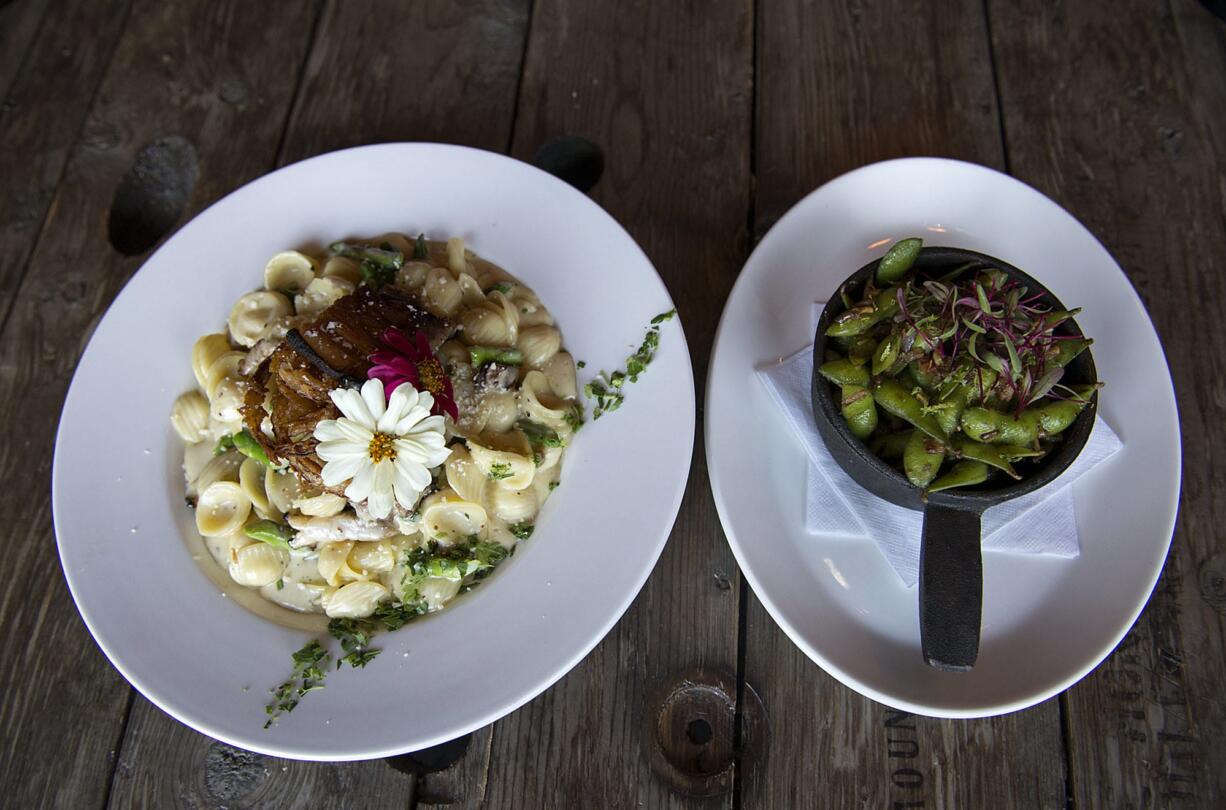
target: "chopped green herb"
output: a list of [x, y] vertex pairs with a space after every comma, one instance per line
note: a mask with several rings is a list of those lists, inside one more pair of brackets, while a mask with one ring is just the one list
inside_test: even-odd
[[281, 577], [276, 582], [276, 588], [278, 591], [283, 590], [284, 586], [284, 581]]
[[395, 631], [427, 612], [427, 606], [423, 599], [408, 602], [385, 603], [378, 606], [372, 617], [382, 622], [386, 630]]
[[415, 260], [426, 260], [429, 256], [429, 245], [423, 234], [419, 233], [415, 241], [414, 252], [413, 256]]
[[[592, 413], [593, 420], [619, 408], [624, 401], [623, 389], [627, 382], [634, 383], [652, 361], [659, 346], [660, 324], [672, 319], [676, 314], [675, 309], [653, 317], [650, 326], [637, 350], [627, 358], [625, 370], [616, 370], [607, 376], [602, 374], [584, 386], [584, 394], [595, 403]], [[579, 362], [576, 368], [582, 368], [584, 364]]]
[[297, 706], [301, 698], [309, 692], [322, 689], [330, 657], [317, 640], [313, 640], [292, 655], [294, 667], [291, 677], [271, 691], [273, 698], [266, 707], [265, 712], [269, 716], [263, 728], [269, 728], [280, 715], [291, 711]]
[[560, 482], [555, 480], [549, 483], [548, 487], [549, 491], [553, 491], [555, 489], [559, 486]]
[[340, 642], [345, 655], [337, 660], [337, 670], [343, 663], [347, 663], [353, 668], [362, 668], [377, 656], [381, 650], [369, 648], [370, 640], [375, 631], [374, 622], [362, 619], [332, 619], [328, 625], [329, 633]]
[[508, 462], [496, 462], [491, 465], [488, 477], [493, 480], [503, 480], [511, 477], [513, 473]]
[[582, 426], [584, 422], [584, 408], [581, 402], [577, 402], [569, 408], [564, 416], [566, 422], [573, 432], [577, 432]]
[[582, 360], [579, 360], [576, 364], [576, 368], [578, 369], [582, 369], [586, 367], [586, 362]]
[[499, 347], [473, 346], [469, 348], [471, 364], [474, 368], [493, 362], [506, 365], [517, 366], [521, 365], [523, 361], [522, 352], [517, 349], [510, 349]]
[[534, 524], [526, 522], [512, 525], [509, 528], [510, 532], [517, 538], [521, 540], [526, 540], [531, 536], [534, 530]]
[[503, 293], [504, 295], [512, 291], [512, 284], [502, 282], [497, 282], [484, 291], [488, 295], [497, 292]]
[[290, 550], [289, 542], [295, 535], [292, 529], [285, 525], [266, 519], [255, 522], [244, 527], [243, 531], [246, 536], [286, 551]]
[[565, 441], [558, 435], [556, 431], [544, 425], [525, 419], [520, 419], [516, 426], [527, 436], [529, 443], [535, 446], [550, 447], [565, 447]]
[[220, 437], [214, 449], [213, 455], [218, 456], [234, 448], [234, 436], [228, 434]]

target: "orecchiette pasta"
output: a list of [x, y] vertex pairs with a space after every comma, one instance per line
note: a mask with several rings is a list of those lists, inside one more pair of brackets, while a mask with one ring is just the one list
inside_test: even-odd
[[266, 289], [279, 291], [290, 294], [295, 294], [304, 291], [317, 275], [318, 267], [316, 260], [298, 251], [287, 251], [274, 255], [265, 266], [264, 276]]
[[233, 557], [229, 567], [230, 576], [239, 584], [254, 587], [261, 587], [275, 582], [284, 572], [288, 558], [285, 552], [264, 543], [256, 542], [233, 551]]
[[530, 369], [542, 369], [545, 364], [557, 354], [561, 346], [561, 334], [555, 327], [544, 325], [538, 325], [521, 329], [516, 345], [523, 355], [523, 364]]
[[177, 398], [173, 406], [171, 420], [174, 428], [178, 434], [185, 442], [192, 443], [200, 441], [204, 436], [208, 426], [209, 414], [209, 401], [198, 391], [190, 391]]
[[250, 348], [263, 337], [280, 317], [292, 314], [293, 310], [289, 299], [280, 293], [268, 290], [263, 290], [246, 294], [237, 301], [231, 311], [228, 321], [230, 336], [233, 341], [243, 346]]
[[362, 280], [361, 265], [352, 259], [342, 256], [332, 256], [325, 262], [322, 277], [342, 279], [351, 283], [355, 288]]
[[519, 331], [519, 315], [513, 304], [500, 292], [494, 292], [483, 302], [465, 310], [460, 316], [461, 334], [464, 340], [471, 345], [515, 347]]
[[229, 481], [216, 481], [200, 492], [197, 501], [195, 516], [198, 531], [204, 536], [217, 536], [231, 534], [241, 528], [250, 513], [252, 506], [250, 499], [239, 484]]
[[446, 269], [436, 267], [431, 269], [427, 275], [423, 288], [424, 302], [426, 309], [436, 316], [449, 318], [455, 314], [462, 302], [463, 295], [458, 283]]
[[326, 615], [332, 618], [364, 618], [371, 615], [379, 603], [388, 596], [388, 589], [380, 583], [371, 581], [359, 581], [347, 584], [330, 593], [324, 595], [322, 602]]
[[444, 490], [430, 495], [423, 501], [421, 506], [423, 530], [430, 539], [449, 544], [474, 536], [480, 536], [489, 520], [486, 510], [480, 503], [462, 500], [455, 492]]
[[300, 315], [311, 315], [318, 314], [341, 298], [354, 291], [354, 284], [342, 278], [332, 277], [324, 277], [312, 280], [301, 294], [295, 295], [294, 302], [296, 312]]
[[193, 346], [192, 359], [192, 366], [198, 385], [202, 388], [207, 389], [207, 372], [217, 359], [231, 350], [229, 340], [225, 334], [211, 334], [200, 337]]
[[[198, 531], [220, 575], [245, 588], [242, 598], [336, 619], [372, 618], [373, 623], [439, 610], [505, 558], [531, 532], [545, 500], [559, 479], [562, 455], [574, 432], [575, 364], [552, 317], [535, 293], [501, 268], [469, 251], [461, 238], [426, 243], [394, 231], [369, 239], [334, 243], [327, 255], [289, 249], [270, 257], [263, 267], [263, 288], [241, 295], [227, 315], [225, 331], [202, 336], [192, 347], [191, 365], [198, 387], [174, 400], [171, 425], [185, 443], [184, 476]], [[388, 456], [388, 446], [339, 427], [350, 414], [329, 394], [335, 383], [320, 363], [359, 380], [375, 362], [403, 377], [394, 382], [432, 393], [439, 448], [425, 454], [434, 465], [408, 466], [421, 493], [406, 500], [379, 472], [362, 483], [359, 479]], [[373, 495], [354, 500], [349, 493], [391, 487], [392, 512], [378, 509]], [[385, 313], [389, 302], [411, 307], [405, 318]], [[322, 333], [333, 339], [329, 349], [310, 342]], [[417, 329], [418, 307], [435, 317]], [[393, 451], [412, 457], [411, 445], [392, 444]], [[389, 429], [403, 440], [413, 423]], [[321, 439], [324, 421], [333, 421], [330, 437]], [[354, 317], [353, 294], [364, 296]], [[401, 614], [380, 611], [389, 604]], [[276, 409], [293, 405], [288, 416]]]

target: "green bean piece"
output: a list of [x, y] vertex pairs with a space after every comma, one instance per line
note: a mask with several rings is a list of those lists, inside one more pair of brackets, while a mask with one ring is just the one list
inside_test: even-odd
[[263, 448], [246, 428], [231, 437], [233, 445], [242, 454], [257, 461], [267, 467], [277, 467], [271, 461]]
[[289, 542], [295, 534], [290, 527], [270, 520], [260, 520], [243, 527], [244, 534], [251, 538], [286, 551], [290, 550]]
[[824, 363], [819, 369], [819, 373], [828, 380], [839, 385], [853, 385], [862, 386], [867, 385], [869, 378], [869, 372], [861, 366], [855, 365], [848, 359], [841, 358]]
[[872, 438], [868, 448], [876, 455], [886, 461], [897, 461], [902, 459], [904, 454], [906, 446], [914, 430], [905, 430], [900, 432], [890, 433], [879, 433]]
[[969, 440], [963, 437], [958, 437], [952, 441], [952, 449], [956, 458], [965, 458], [980, 462], [1003, 471], [1014, 479], [1020, 479], [1020, 475], [1015, 471], [1008, 459], [1004, 457], [996, 446]]
[[520, 366], [523, 361], [523, 354], [517, 349], [511, 349], [500, 347], [478, 346], [469, 346], [470, 359], [473, 367], [479, 367], [489, 363], [497, 363], [505, 365]]
[[887, 251], [878, 264], [875, 276], [879, 284], [890, 284], [898, 281], [910, 270], [918, 256], [923, 243], [921, 238], [907, 238], [894, 243]]
[[878, 416], [873, 397], [867, 389], [861, 385], [846, 384], [841, 386], [841, 412], [853, 434], [860, 439], [867, 439], [875, 430], [878, 424]]
[[928, 436], [919, 430], [913, 430], [904, 450], [903, 461], [904, 471], [909, 481], [917, 487], [924, 488], [934, 480], [939, 472], [945, 457], [946, 448], [944, 444]]
[[1079, 339], [1066, 339], [1058, 341], [1056, 351], [1053, 357], [1048, 360], [1048, 365], [1054, 367], [1065, 367], [1084, 351], [1094, 343], [1092, 339], [1083, 338]]
[[960, 424], [963, 432], [971, 439], [978, 442], [1017, 445], [1034, 445], [1039, 437], [1039, 425], [1040, 415], [1037, 409], [1026, 409], [1017, 417], [986, 407], [977, 406], [966, 409], [962, 415]]
[[879, 292], [872, 303], [858, 305], [847, 310], [836, 317], [826, 333], [828, 337], [855, 336], [866, 332], [878, 323], [897, 314], [899, 307], [897, 299], [897, 288], [891, 287]]
[[872, 356], [872, 374], [877, 375], [889, 370], [895, 364], [899, 357], [901, 349], [901, 333], [896, 329], [879, 342]]
[[1056, 435], [1068, 428], [1087, 405], [1094, 390], [1094, 386], [1073, 386], [1076, 398], [1055, 401], [1038, 408], [1040, 434], [1043, 438]]
[[932, 493], [953, 488], [977, 485], [987, 480], [989, 473], [988, 466], [980, 462], [972, 460], [963, 460], [954, 464], [947, 473], [938, 478], [928, 486], [927, 492]]
[[923, 403], [900, 383], [892, 379], [882, 379], [873, 387], [873, 395], [875, 402], [888, 412], [908, 422], [939, 441], [945, 442], [946, 436], [933, 415], [925, 413]]
[[877, 344], [877, 341], [870, 335], [865, 334], [850, 338], [850, 343], [848, 347], [848, 359], [853, 363], [859, 366], [863, 366], [871, 360]]

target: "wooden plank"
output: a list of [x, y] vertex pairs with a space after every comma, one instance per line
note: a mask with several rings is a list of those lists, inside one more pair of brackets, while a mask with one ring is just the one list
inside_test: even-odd
[[[152, 704], [138, 695], [133, 709], [116, 769], [115, 786], [109, 802], [112, 808], [225, 807], [235, 809], [274, 807], [283, 810], [320, 810], [359, 807], [411, 808], [413, 778], [387, 767], [382, 761], [336, 764], [310, 763], [269, 757], [236, 748], [195, 732], [164, 715]], [[165, 725], [170, 724], [183, 733], [165, 734]]]
[[1185, 443], [1180, 518], [1166, 568], [1145, 612], [1114, 654], [1088, 678], [1067, 693], [1074, 794], [1077, 807], [1214, 807], [1226, 804], [1226, 749], [1217, 744], [1214, 730], [1226, 723], [1221, 691], [1226, 648], [1226, 550], [1221, 529], [1226, 515], [1226, 456], [1213, 450], [1226, 444], [1222, 386], [1226, 361], [1216, 347], [1226, 316], [1226, 231], [1221, 179], [1226, 173], [1226, 110], [1221, 105], [1220, 67], [1226, 63], [1226, 40], [1221, 23], [1190, 0], [1165, 4], [1138, 4], [1126, 13], [1102, 14], [1081, 4], [989, 3], [989, 8], [1013, 172], [1066, 206], [1111, 250], [1142, 296], [1164, 342], [1175, 385]]
[[[543, 142], [566, 132], [587, 137], [604, 150], [605, 172], [592, 194], [642, 245], [674, 294], [700, 384], [720, 310], [745, 254], [750, 181], [749, 162], [752, 9], [748, 0], [719, 0], [703, 3], [638, 3], [633, 5], [538, 0], [534, 8], [513, 147], [514, 155], [529, 160]], [[707, 479], [702, 444], [699, 440], [680, 515], [658, 566], [632, 607], [596, 650], [549, 691], [496, 725], [487, 800], [489, 807], [572, 807], [588, 802], [614, 807], [664, 807], [731, 806], [730, 780], [710, 799], [682, 795], [657, 776], [648, 762], [658, 707], [647, 703], [649, 694], [683, 670], [702, 665], [736, 673], [737, 591], [727, 585], [734, 561], [720, 537]], [[728, 732], [710, 746], [730, 751], [732, 723], [711, 724]]]
[[390, 141], [440, 141], [503, 151], [509, 142], [517, 86], [531, 0], [432, 0], [407, 5], [397, 0], [357, 3], [330, 3], [326, 9], [293, 122], [287, 131], [285, 157], [287, 162], [352, 145]]
[[[509, 138], [528, 15], [528, 0], [511, 3], [486, 0], [458, 4], [440, 0], [406, 6], [387, 0], [376, 3], [334, 3], [323, 8], [278, 163], [286, 163], [353, 144], [391, 140], [439, 140], [503, 151]], [[353, 765], [308, 765], [245, 754], [230, 762], [226, 784], [244, 786], [239, 805], [281, 806], [299, 801], [345, 799], [351, 806], [407, 804], [414, 779], [380, 763]], [[179, 788], [166, 785], [168, 767], [179, 784], [205, 806], [217, 801], [192, 770], [218, 750], [228, 750], [139, 701], [126, 740], [112, 804], [117, 807], [138, 806], [145, 797], [161, 797], [153, 806], [169, 803]], [[420, 806], [475, 807], [482, 803], [492, 730], [476, 731], [467, 754], [447, 771], [418, 778]], [[354, 47], [360, 42], [412, 42], [414, 47]], [[235, 44], [245, 54], [254, 43]]]
[[[87, 635], [59, 574], [50, 519], [50, 452], [60, 405], [84, 340], [104, 308], [140, 261], [120, 255], [107, 246], [107, 210], [120, 180], [144, 145], [171, 132], [189, 138], [204, 170], [189, 203], [192, 211], [268, 169], [288, 111], [295, 75], [285, 67], [304, 60], [312, 9], [307, 1], [295, 5], [207, 1], [167, 4], [145, 0], [134, 7], [85, 126], [86, 135], [73, 150], [10, 316], [0, 335], [0, 415], [20, 432], [0, 446], [0, 522], [6, 527], [10, 574], [0, 585], [0, 683], [7, 685], [0, 699], [0, 726], [6, 730], [0, 748], [0, 777], [5, 804], [17, 807], [102, 805], [113, 766], [108, 754], [118, 745], [131, 691]], [[240, 32], [258, 32], [257, 46], [236, 51], [233, 43]], [[221, 91], [227, 82], [248, 92], [243, 104]], [[81, 41], [97, 31], [77, 30]]]
[[7, 94], [11, 83], [23, 62], [43, 20], [47, 14], [49, 4], [44, 0], [20, 0], [0, 5], [0, 99], [7, 101]]
[[0, 327], [5, 322], [70, 151], [81, 134], [82, 124], [126, 19], [129, 0], [53, 0], [49, 2], [24, 1], [0, 8], [0, 88], [4, 101], [0, 111], [0, 177], [5, 178], [0, 200]]
[[[756, 223], [760, 235], [805, 193], [849, 169], [879, 160], [908, 155], [937, 155], [969, 160], [1000, 168], [1004, 164], [983, 8], [977, 1], [933, 4], [903, 0], [873, 4], [816, 4], [794, 0], [763, 0], [759, 3], [757, 36]], [[742, 804], [746, 807], [973, 807], [990, 797], [992, 807], [1063, 807], [1065, 792], [1059, 706], [1054, 700], [1017, 715], [978, 721], [946, 721], [903, 714], [855, 694], [824, 673], [784, 636], [755, 596], [748, 601], [744, 679], [763, 697], [772, 728], [767, 756], [743, 773]]]

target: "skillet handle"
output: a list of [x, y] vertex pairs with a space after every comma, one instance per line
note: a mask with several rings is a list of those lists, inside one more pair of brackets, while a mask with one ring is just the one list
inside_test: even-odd
[[926, 662], [934, 668], [951, 671], [966, 671], [971, 669], [977, 658], [981, 625], [982, 597], [981, 517], [978, 511], [931, 504], [925, 507], [921, 541], [919, 587], [919, 608], [922, 652]]

